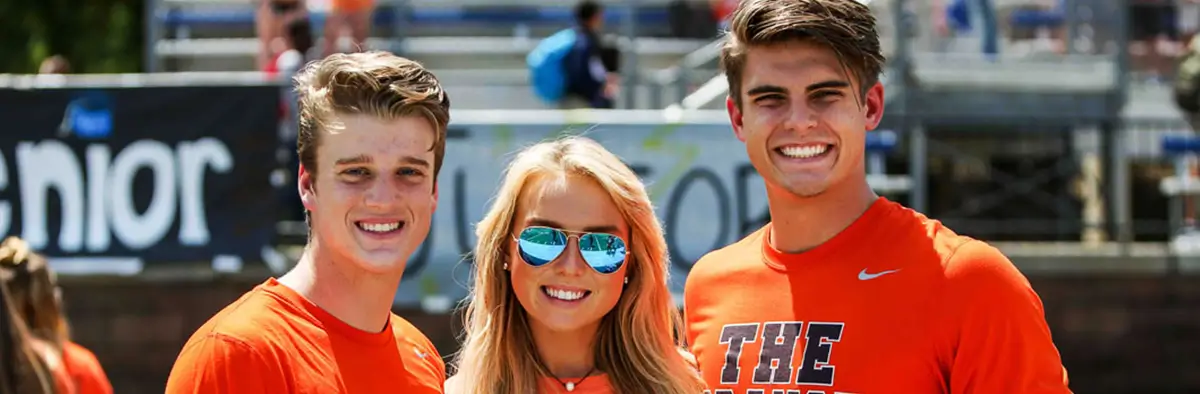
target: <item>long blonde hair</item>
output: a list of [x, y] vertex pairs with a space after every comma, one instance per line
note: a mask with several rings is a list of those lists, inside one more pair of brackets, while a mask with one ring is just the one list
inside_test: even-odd
[[662, 229], [643, 184], [619, 158], [591, 139], [573, 136], [534, 145], [519, 153], [509, 165], [491, 208], [476, 228], [474, 284], [465, 313], [465, 342], [456, 359], [462, 393], [479, 394], [537, 393], [539, 376], [549, 373], [539, 364], [526, 312], [516, 298], [503, 266], [509, 258], [516, 210], [523, 191], [532, 183], [547, 176], [578, 175], [592, 179], [609, 193], [631, 230], [628, 248], [631, 252], [627, 266], [629, 282], [615, 307], [602, 318], [595, 346], [596, 367], [607, 374], [615, 393], [697, 394], [705, 389], [700, 379], [678, 352], [682, 329], [679, 311], [675, 307], [668, 289], [668, 252]]

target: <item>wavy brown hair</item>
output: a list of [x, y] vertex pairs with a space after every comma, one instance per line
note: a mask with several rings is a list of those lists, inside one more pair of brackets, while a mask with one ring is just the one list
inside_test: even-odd
[[615, 307], [602, 318], [595, 343], [596, 368], [606, 373], [616, 393], [697, 394], [705, 388], [699, 376], [678, 352], [682, 326], [680, 316], [668, 288], [668, 253], [662, 230], [642, 182], [619, 158], [592, 140], [579, 136], [536, 144], [520, 152], [510, 164], [491, 207], [476, 229], [474, 285], [466, 308], [464, 346], [456, 357], [461, 393], [478, 394], [536, 393], [540, 376], [549, 375], [538, 362], [527, 314], [516, 298], [503, 265], [508, 261], [513, 243], [514, 216], [523, 193], [542, 178], [569, 175], [584, 176], [594, 181], [607, 191], [630, 227], [628, 274], [629, 281]]

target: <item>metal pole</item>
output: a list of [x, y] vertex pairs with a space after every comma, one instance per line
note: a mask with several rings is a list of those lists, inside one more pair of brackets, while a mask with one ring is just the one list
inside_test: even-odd
[[159, 71], [159, 63], [156, 48], [155, 46], [161, 36], [162, 27], [159, 25], [159, 21], [156, 17], [160, 4], [159, 0], [146, 0], [142, 13], [144, 34], [143, 63], [144, 72], [150, 73]]
[[[903, 72], [907, 73], [912, 49], [910, 38], [912, 28], [910, 18], [906, 17], [909, 13], [907, 0], [893, 0], [892, 9], [892, 13], [893, 23], [896, 27], [894, 33], [896, 35], [894, 39], [896, 47], [895, 52], [891, 61], [895, 67], [892, 69], [897, 69]], [[907, 79], [903, 79], [901, 85], [903, 86]]]
[[690, 87], [692, 78], [691, 65], [684, 62], [678, 67], [678, 72], [674, 74], [672, 84], [675, 90], [676, 96], [674, 102], [679, 103], [690, 94]]
[[894, 74], [889, 77], [895, 81], [892, 87], [900, 90], [895, 103], [889, 103], [893, 108], [900, 107], [902, 130], [909, 135], [908, 145], [909, 149], [909, 167], [908, 174], [912, 181], [909, 193], [909, 207], [917, 211], [924, 212], [927, 208], [927, 135], [921, 118], [911, 111], [911, 104], [917, 97], [919, 86], [913, 84], [912, 72], [913, 64], [911, 60], [913, 49], [910, 38], [915, 17], [910, 17], [909, 0], [892, 0], [892, 14], [896, 37], [894, 41], [896, 46], [890, 68]]
[[1128, 164], [1125, 150], [1125, 127], [1120, 115], [1128, 97], [1129, 85], [1130, 55], [1128, 51], [1129, 39], [1128, 35], [1129, 17], [1126, 7], [1118, 5], [1109, 10], [1116, 12], [1116, 71], [1115, 75], [1116, 89], [1111, 96], [1111, 108], [1109, 112], [1114, 118], [1106, 125], [1110, 140], [1109, 150], [1112, 179], [1109, 192], [1113, 195], [1113, 208], [1119, 244], [1123, 255], [1128, 255], [1131, 242], [1133, 241], [1133, 225], [1131, 215], [1131, 199], [1130, 192], [1131, 186], [1128, 173]]
[[1066, 37], [1065, 48], [1068, 55], [1073, 55], [1077, 53], [1076, 43], [1079, 38], [1080, 28], [1079, 8], [1088, 5], [1081, 5], [1075, 0], [1063, 0], [1063, 4], [1067, 27], [1068, 29]]
[[886, 167], [885, 154], [878, 152], [870, 152], [868, 154], [867, 173], [871, 175], [887, 175]]
[[625, 7], [624, 34], [627, 39], [628, 46], [621, 57], [624, 61], [621, 72], [623, 85], [622, 91], [624, 98], [624, 108], [629, 109], [638, 108], [636, 100], [637, 96], [636, 88], [639, 84], [638, 58], [637, 21], [638, 0], [628, 0]]
[[392, 50], [396, 55], [404, 56], [407, 48], [406, 43], [408, 39], [413, 12], [413, 6], [410, 0], [397, 0], [392, 11], [395, 19], [394, 20], [392, 32], [394, 42]]
[[910, 133], [909, 148], [910, 154], [910, 162], [909, 175], [912, 180], [910, 195], [909, 207], [919, 212], [925, 212], [927, 208], [927, 142], [926, 132], [923, 125], [906, 122], [906, 126]]

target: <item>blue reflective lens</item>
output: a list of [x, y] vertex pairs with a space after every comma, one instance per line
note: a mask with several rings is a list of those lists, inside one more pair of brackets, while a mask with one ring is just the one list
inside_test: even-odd
[[[568, 235], [561, 230], [545, 227], [528, 227], [521, 232], [518, 238], [519, 253], [522, 259], [531, 266], [542, 266], [548, 264], [558, 258], [566, 248], [568, 243]], [[586, 263], [599, 273], [606, 274], [616, 272], [625, 262], [627, 251], [625, 243], [621, 238], [615, 235], [604, 233], [586, 233], [579, 237], [579, 246], [581, 254]]]

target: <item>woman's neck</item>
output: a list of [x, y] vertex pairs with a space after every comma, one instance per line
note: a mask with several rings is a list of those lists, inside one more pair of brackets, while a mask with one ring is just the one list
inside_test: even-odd
[[542, 363], [554, 377], [561, 380], [581, 378], [590, 374], [596, 374], [594, 348], [599, 322], [569, 331], [555, 331], [531, 319], [530, 327], [535, 347]]

